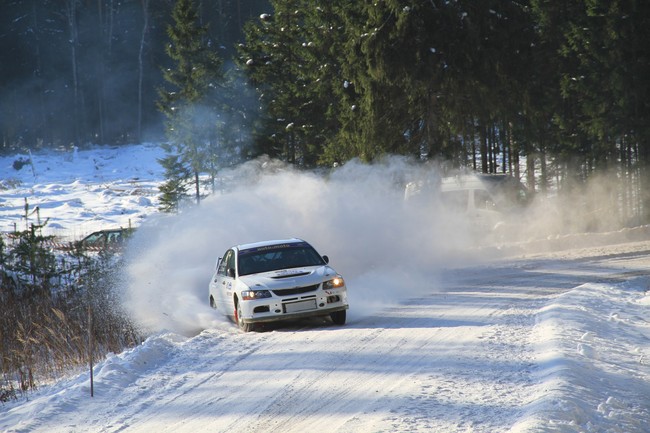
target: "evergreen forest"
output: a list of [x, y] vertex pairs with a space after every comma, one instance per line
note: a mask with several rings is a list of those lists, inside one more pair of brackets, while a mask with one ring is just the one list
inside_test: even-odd
[[163, 161], [169, 181], [163, 189], [170, 210], [182, 195], [199, 195], [199, 175], [217, 176], [218, 170], [265, 154], [302, 168], [329, 167], [355, 159], [372, 164], [387, 155], [402, 155], [421, 162], [436, 161], [444, 169], [464, 168], [486, 173], [508, 173], [522, 180], [533, 193], [576, 188], [597, 174], [613, 175], [613, 202], [623, 224], [649, 220], [650, 189], [646, 188], [650, 158], [650, 3], [637, 0], [364, 0], [355, 2], [336, 0], [5, 0], [0, 23], [0, 152], [46, 147], [108, 145], [155, 140], [165, 144], [168, 156]]

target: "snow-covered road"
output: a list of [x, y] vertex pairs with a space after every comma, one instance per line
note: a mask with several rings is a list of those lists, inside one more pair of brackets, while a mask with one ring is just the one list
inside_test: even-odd
[[[124, 301], [136, 318], [153, 330], [152, 335], [137, 348], [109, 356], [94, 367], [95, 395], [91, 399], [89, 373], [82, 372], [0, 405], [0, 432], [131, 432], [135, 433], [264, 432], [376, 433], [381, 432], [649, 432], [650, 388], [650, 226], [611, 232], [554, 236], [541, 234], [515, 245], [479, 249], [470, 247], [462, 221], [449, 220], [435, 208], [405, 208], [395, 180], [411, 168], [398, 164], [370, 166], [349, 162], [326, 178], [289, 169], [264, 170], [266, 161], [255, 161], [232, 175], [239, 188], [210, 196], [198, 208], [159, 222], [156, 218], [156, 186], [162, 177], [158, 145], [138, 145], [33, 155], [31, 170], [12, 170], [13, 157], [0, 157], [0, 229], [8, 231], [43, 217], [52, 234], [77, 238], [103, 227], [138, 225], [126, 277], [129, 296]], [[217, 256], [233, 243], [302, 236], [327, 255], [348, 283], [351, 307], [345, 327], [313, 320], [269, 328], [265, 332], [244, 334], [208, 307], [207, 284]], [[26, 199], [34, 212], [24, 219]]]
[[645, 432], [650, 418], [650, 361], [647, 283], [650, 243], [640, 242], [519, 259], [508, 259], [477, 267], [448, 269], [427, 295], [409, 299], [377, 313], [352, 318], [344, 328], [315, 320], [274, 327], [265, 332], [242, 334], [228, 321], [188, 339], [169, 332], [152, 337], [135, 349], [109, 358], [95, 368], [95, 398], [90, 398], [87, 374], [40, 389], [26, 400], [5, 404], [0, 410], [0, 429], [10, 432], [264, 432], [490, 432], [550, 431]]

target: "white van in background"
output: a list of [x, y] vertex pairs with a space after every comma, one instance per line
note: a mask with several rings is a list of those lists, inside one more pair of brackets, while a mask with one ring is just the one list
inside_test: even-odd
[[480, 230], [492, 231], [497, 230], [517, 216], [530, 202], [529, 193], [523, 184], [512, 176], [501, 174], [484, 174], [472, 173], [448, 177], [426, 182], [422, 181], [411, 182], [406, 185], [405, 199], [410, 200], [414, 199], [421, 200], [436, 199], [447, 211], [467, 215], [472, 223]]
[[453, 210], [466, 213], [470, 217], [476, 219], [478, 224], [483, 228], [496, 230], [521, 211], [529, 202], [529, 195], [523, 184], [511, 176], [503, 174], [471, 174], [465, 175], [443, 178], [440, 185], [440, 196], [442, 204]]

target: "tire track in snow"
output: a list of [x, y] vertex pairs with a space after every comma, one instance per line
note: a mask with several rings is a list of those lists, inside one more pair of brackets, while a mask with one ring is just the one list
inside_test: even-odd
[[[227, 374], [238, 364], [254, 354], [259, 349], [261, 344], [260, 340], [250, 339], [247, 346], [243, 348], [238, 343], [235, 347], [231, 341], [222, 334], [205, 331], [181, 348], [182, 352], [195, 352], [197, 362], [194, 366], [194, 371], [182, 371], [178, 369], [185, 366], [173, 362], [173, 358], [160, 367], [160, 371], [152, 377], [148, 376], [136, 382], [137, 388], [157, 388], [154, 396], [142, 401], [138, 392], [132, 393], [126, 401], [120, 402], [116, 411], [110, 411], [103, 416], [103, 420], [112, 420], [108, 423], [104, 422], [104, 427], [99, 431], [105, 433], [116, 433], [129, 430], [132, 424], [153, 424], [159, 416], [158, 409], [161, 405], [170, 406], [182, 400], [192, 400], [190, 394], [202, 387], [212, 382], [217, 382], [219, 378]], [[225, 362], [219, 364], [219, 369], [210, 369], [210, 365], [225, 358]], [[200, 413], [203, 402], [195, 402], [196, 410], [189, 413]], [[170, 430], [169, 422], [158, 431]], [[121, 415], [115, 419], [110, 416], [113, 412]], [[220, 350], [219, 356], [213, 356], [214, 350]], [[131, 407], [130, 411], [124, 411], [121, 407]], [[186, 356], [180, 352], [177, 357]]]
[[[335, 408], [351, 393], [354, 385], [342, 386], [334, 394], [331, 389], [326, 390], [318, 389], [317, 385], [330, 375], [336, 374], [340, 367], [349, 364], [360, 352], [384, 333], [384, 329], [374, 329], [370, 334], [362, 336], [353, 347], [349, 347], [342, 355], [338, 352], [329, 355], [331, 367], [318, 371], [314, 375], [313, 371], [299, 371], [295, 378], [279, 392], [277, 397], [272, 400], [265, 409], [256, 416], [257, 421], [244, 431], [250, 433], [263, 431], [268, 432], [306, 431], [299, 427], [303, 421], [326, 408], [330, 409]], [[310, 418], [307, 423], [308, 430], [318, 431], [314, 424], [314, 420]], [[315, 401], [315, 403], [305, 405], [304, 401]], [[318, 336], [314, 336], [315, 340], [319, 340]], [[230, 427], [235, 429], [236, 423]], [[327, 418], [326, 413], [322, 416]], [[314, 399], [315, 394], [318, 398]]]
[[[437, 354], [437, 365], [427, 376], [418, 378], [419, 389], [413, 387], [413, 395], [407, 404], [394, 410], [395, 415], [384, 420], [390, 423], [392, 430], [403, 430], [406, 424], [408, 431], [457, 431], [490, 432], [504, 431], [502, 426], [513, 424], [520, 415], [516, 407], [521, 403], [526, 387], [530, 385], [533, 353], [528, 340], [534, 321], [530, 311], [520, 309], [516, 306], [501, 307], [501, 311], [485, 315], [488, 319], [484, 325], [475, 324], [457, 329], [442, 329], [437, 341], [442, 346], [451, 346]], [[472, 314], [483, 315], [490, 306], [485, 305], [473, 310]], [[458, 332], [468, 335], [464, 340]], [[498, 308], [499, 304], [495, 303], [492, 308]], [[461, 340], [460, 344], [453, 344], [457, 340]]]
[[[577, 262], [532, 260], [466, 270], [450, 276], [446, 288], [423, 298], [410, 300], [373, 316], [361, 318], [344, 327], [308, 326], [297, 329], [293, 325], [258, 334], [232, 333], [213, 343], [219, 347], [204, 354], [189, 354], [187, 358], [196, 357], [197, 365], [189, 374], [166, 387], [168, 392], [176, 383], [179, 387], [175, 395], [155, 394], [162, 397], [159, 404], [150, 398], [142, 412], [124, 420], [125, 430], [144, 431], [278, 432], [291, 433], [312, 431], [372, 433], [394, 431], [507, 432], [522, 418], [531, 418], [532, 399], [541, 392], [533, 373], [536, 355], [531, 333], [539, 310], [549, 300], [580, 284], [600, 278], [619, 277], [611, 267], [599, 266], [595, 271], [587, 260], [584, 268]], [[178, 418], [158, 420], [163, 404], [165, 415], [180, 414]], [[187, 364], [161, 371], [171, 377]], [[209, 366], [211, 356], [231, 363]], [[204, 350], [210, 343], [186, 348], [187, 352]], [[630, 271], [623, 269], [621, 277], [629, 276]]]

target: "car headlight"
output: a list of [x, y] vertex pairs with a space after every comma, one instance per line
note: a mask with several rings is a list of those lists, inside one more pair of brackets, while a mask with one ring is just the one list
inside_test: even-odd
[[241, 292], [243, 301], [244, 300], [252, 300], [265, 298], [269, 298], [272, 296], [269, 290], [245, 290]]
[[345, 284], [344, 279], [340, 276], [336, 276], [336, 277], [323, 283], [323, 289], [326, 290], [343, 287]]

